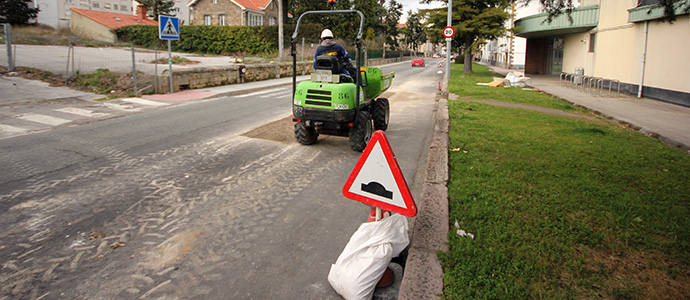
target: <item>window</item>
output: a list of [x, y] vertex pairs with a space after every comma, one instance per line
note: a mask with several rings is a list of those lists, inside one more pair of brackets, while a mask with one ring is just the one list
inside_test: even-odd
[[220, 26], [224, 26], [226, 25], [225, 20], [225, 14], [219, 14], [218, 17], [218, 25]]
[[204, 15], [204, 25], [211, 25], [211, 16], [209, 15]]
[[270, 9], [273, 10], [275, 9], [275, 4], [272, 0], [270, 4]]
[[589, 52], [594, 52], [595, 49], [596, 35], [595, 33], [591, 33], [589, 37]]
[[248, 13], [248, 26], [259, 26], [263, 25], [263, 16], [258, 14], [250, 13]]
[[178, 7], [176, 7], [172, 10], [176, 13], [179, 13], [180, 12], [180, 8]]
[[88, 6], [90, 4], [86, 1], [80, 1], [80, 3], [79, 1], [80, 5]]
[[113, 4], [113, 8], [114, 10], [118, 10], [119, 8], [118, 9], [118, 4]]
[[121, 11], [127, 11], [127, 6], [125, 5], [121, 5], [120, 7]]
[[111, 7], [112, 6], [108, 3], [104, 4], [104, 6], [105, 9], [110, 9]]
[[271, 26], [276, 25], [276, 18], [274, 17], [270, 17], [269, 20], [269, 25]]
[[216, 0], [212, 0], [213, 5], [214, 4], [217, 4], [219, 2]]
[[65, 3], [70, 4], [72, 3], [72, 0], [65, 0]]
[[92, 2], [93, 7], [95, 8], [99, 8], [99, 3], [97, 2]]

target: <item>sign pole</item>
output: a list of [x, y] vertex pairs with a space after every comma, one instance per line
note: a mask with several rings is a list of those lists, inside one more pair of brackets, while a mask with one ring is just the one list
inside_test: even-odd
[[169, 80], [170, 88], [169, 93], [173, 93], [173, 83], [172, 64], [171, 45], [171, 40], [168, 40], [168, 45], [169, 63], [168, 61], [169, 67]]
[[[450, 81], [450, 61], [452, 38], [446, 38], [447, 44], [446, 66], [446, 90], [448, 90], [448, 88]], [[452, 26], [452, 0], [448, 0], [448, 7], [447, 26]]]
[[169, 80], [170, 88], [169, 93], [173, 93], [173, 80], [172, 61], [171, 44], [171, 40], [179, 40], [179, 19], [174, 17], [159, 15], [159, 39], [168, 39], [168, 54], [169, 58], [168, 62], [169, 66]]

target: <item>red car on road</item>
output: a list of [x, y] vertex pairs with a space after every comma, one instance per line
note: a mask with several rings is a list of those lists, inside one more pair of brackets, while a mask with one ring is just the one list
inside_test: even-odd
[[425, 62], [423, 58], [421, 57], [416, 57], [412, 60], [411, 65], [411, 67], [419, 66], [420, 67], [425, 67]]

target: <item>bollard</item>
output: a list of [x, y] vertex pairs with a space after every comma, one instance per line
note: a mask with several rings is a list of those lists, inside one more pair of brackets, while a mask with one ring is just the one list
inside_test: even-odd
[[[388, 267], [387, 267], [383, 274], [381, 278], [378, 282], [376, 286], [378, 288], [384, 288], [390, 286], [395, 280], [394, 271]], [[384, 218], [384, 217], [391, 216], [391, 212], [377, 208], [372, 206], [370, 212], [367, 222], [373, 222], [378, 221]]]

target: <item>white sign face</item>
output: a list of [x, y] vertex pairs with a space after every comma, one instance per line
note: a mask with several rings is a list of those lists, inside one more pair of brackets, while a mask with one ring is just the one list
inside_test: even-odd
[[405, 180], [390, 147], [383, 131], [380, 130], [375, 132], [368, 144], [343, 188], [343, 194], [349, 198], [379, 208], [411, 217], [416, 216], [417, 209]]
[[165, 16], [159, 15], [159, 38], [162, 39], [175, 40], [179, 40], [179, 19], [174, 17]]
[[443, 29], [443, 36], [447, 38], [452, 38], [454, 35], [455, 31], [453, 27], [448, 26]]
[[316, 81], [321, 82], [331, 82], [332, 80], [332, 71], [330, 70], [315, 70], [316, 78], [315, 82]]
[[403, 208], [407, 208], [407, 206], [402, 198], [402, 194], [399, 189], [396, 182], [391, 169], [387, 162], [380, 144], [377, 140], [367, 160], [363, 165], [348, 191], [351, 193], [367, 197], [399, 207]]

